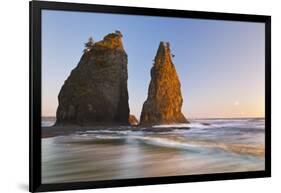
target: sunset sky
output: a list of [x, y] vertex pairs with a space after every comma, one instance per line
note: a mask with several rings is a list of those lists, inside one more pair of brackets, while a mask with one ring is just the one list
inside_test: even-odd
[[264, 109], [265, 51], [265, 27], [263, 23], [241, 22], [195, 19], [170, 18], [166, 17], [137, 16], [110, 14], [58, 11], [50, 11], [44, 10], [42, 16], [42, 116], [55, 116], [56, 109], [58, 104], [57, 97], [61, 87], [73, 68], [76, 67], [82, 55], [84, 44], [91, 35], [96, 42], [102, 40], [105, 35], [119, 29], [123, 35], [123, 44], [128, 56], [128, 84], [130, 112], [139, 117], [143, 103], [146, 99], [150, 77], [150, 70], [160, 41], [170, 41], [171, 50], [174, 55], [173, 62], [177, 70], [181, 83], [181, 88], [184, 102], [182, 110], [187, 118], [264, 117]]

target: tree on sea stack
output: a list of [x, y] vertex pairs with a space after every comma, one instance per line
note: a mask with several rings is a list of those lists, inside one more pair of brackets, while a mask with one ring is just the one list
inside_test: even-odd
[[118, 30], [115, 30], [115, 34], [120, 35], [118, 36], [123, 37], [122, 33]]
[[89, 51], [93, 48], [94, 44], [94, 41], [92, 37], [91, 37], [87, 40], [89, 41], [85, 43], [85, 47], [84, 52], [88, 52]]

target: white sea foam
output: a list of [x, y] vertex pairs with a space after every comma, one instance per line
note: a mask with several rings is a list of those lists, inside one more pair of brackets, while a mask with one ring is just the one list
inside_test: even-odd
[[171, 128], [169, 127], [176, 128], [209, 128], [212, 126], [210, 125], [205, 125], [201, 123], [193, 122], [192, 123], [180, 124], [171, 124], [157, 125], [151, 126], [154, 128]]
[[[95, 133], [100, 134], [102, 133], [107, 134], [115, 134], [126, 135], [135, 134], [133, 135], [139, 134], [143, 134], [143, 131], [139, 131], [125, 130], [89, 130], [85, 131], [85, 133], [90, 134], [97, 134]], [[78, 132], [78, 134], [80, 133], [82, 132]], [[82, 133], [84, 133], [83, 131]]]
[[153, 145], [167, 147], [183, 149], [193, 149], [197, 147], [199, 147], [198, 146], [194, 144], [190, 144], [173, 139], [164, 138], [158, 137], [140, 136], [131, 136], [130, 139], [138, 140], [144, 143]]
[[123, 138], [119, 136], [105, 135], [95, 135], [94, 138], [99, 139], [121, 139]]

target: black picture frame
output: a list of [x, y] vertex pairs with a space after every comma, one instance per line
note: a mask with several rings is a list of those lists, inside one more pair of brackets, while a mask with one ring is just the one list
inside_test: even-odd
[[[30, 11], [30, 87], [30, 95], [29, 99], [30, 105], [30, 132], [30, 140], [29, 151], [30, 157], [29, 192], [70, 190], [115, 187], [131, 186], [190, 182], [239, 179], [267, 177], [271, 177], [271, 17], [264, 15], [235, 14], [231, 13], [222, 13], [178, 10], [119, 6], [111, 6], [87, 4], [39, 1], [29, 1]], [[265, 24], [265, 111], [265, 170], [261, 171], [226, 173], [192, 175], [180, 176], [158, 177], [131, 179], [110, 180], [102, 181], [64, 183], [52, 184], [42, 184], [41, 181], [41, 94], [41, 10], [63, 10], [72, 11], [93, 12], [152, 16], [165, 16], [183, 18], [212, 19], [217, 20], [243, 21], [260, 22]]]

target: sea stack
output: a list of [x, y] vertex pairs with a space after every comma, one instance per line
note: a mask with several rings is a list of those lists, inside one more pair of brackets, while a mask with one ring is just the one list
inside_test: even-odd
[[161, 42], [160, 43], [154, 62], [153, 66], [151, 69], [151, 80], [149, 85], [148, 96], [146, 100], [143, 105], [142, 111], [141, 113], [140, 124], [145, 125], [173, 124], [180, 123], [187, 123], [187, 120], [181, 111], [183, 100], [181, 93], [181, 87], [179, 79], [174, 65], [172, 61], [169, 43]]
[[116, 31], [105, 36], [103, 40], [95, 43], [92, 40], [85, 44], [86, 47], [82, 56], [76, 68], [74, 68], [62, 87], [58, 96], [58, 103], [59, 103], [56, 114], [56, 125], [79, 125], [83, 126], [88, 125], [102, 125], [106, 124], [113, 125], [128, 125], [129, 113], [128, 95], [127, 84], [128, 75], [127, 68], [127, 55], [122, 44], [122, 32]]
[[130, 125], [133, 126], [135, 126], [139, 124], [139, 123], [136, 117], [134, 116], [136, 115], [129, 115], [129, 120], [128, 120]]

